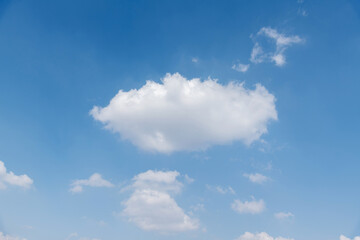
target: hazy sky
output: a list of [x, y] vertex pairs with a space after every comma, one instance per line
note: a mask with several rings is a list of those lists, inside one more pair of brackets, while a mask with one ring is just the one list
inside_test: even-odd
[[2, 0], [0, 4], [0, 240], [192, 240], [360, 240], [360, 126], [360, 2], [353, 0], [325, 1], [296, 0], [256, 1], [99, 1], [63, 1]]

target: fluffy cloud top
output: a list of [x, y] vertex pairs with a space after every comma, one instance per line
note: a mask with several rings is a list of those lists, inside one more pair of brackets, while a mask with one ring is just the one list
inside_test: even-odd
[[[346, 237], [343, 235], [341, 235], [339, 239], [342, 240], [353, 240], [350, 238]], [[360, 236], [357, 236], [352, 239], [354, 240], [360, 240]]]
[[248, 178], [251, 182], [260, 184], [264, 183], [269, 180], [269, 178], [261, 174], [257, 173], [253, 174], [243, 174], [244, 177]]
[[140, 148], [147, 150], [165, 153], [182, 150], [201, 150], [216, 144], [224, 144], [238, 140], [248, 144], [260, 138], [262, 134], [266, 133], [268, 122], [277, 119], [277, 112], [275, 108], [275, 97], [259, 84], [252, 90], [245, 88], [243, 84], [231, 83], [227, 85], [221, 85], [215, 80], [209, 79], [205, 81], [196, 78], [189, 80], [177, 73], [172, 75], [168, 73], [161, 82], [147, 81], [145, 85], [139, 89], [134, 89], [127, 92], [120, 90], [116, 96], [111, 100], [109, 105], [103, 108], [95, 106], [90, 113], [95, 119], [103, 123], [107, 129], [120, 134], [122, 138], [127, 139]]
[[27, 240], [24, 238], [15, 237], [8, 235], [3, 234], [5, 233], [0, 232], [0, 240]]
[[29, 188], [33, 184], [33, 180], [31, 178], [24, 174], [25, 175], [16, 175], [12, 172], [10, 171], [8, 172], [3, 162], [1, 160], [0, 162], [0, 189], [4, 189], [9, 185], [20, 186], [18, 187]]
[[285, 219], [289, 218], [294, 217], [294, 216], [295, 215], [290, 212], [279, 212], [274, 214], [275, 218], [280, 219]]
[[123, 203], [125, 207], [123, 211], [123, 214], [128, 217], [129, 221], [134, 223], [140, 228], [144, 230], [150, 230], [162, 232], [175, 232], [193, 230], [198, 229], [198, 221], [190, 217], [184, 213], [183, 209], [178, 206], [172, 195], [181, 191], [182, 185], [177, 179], [179, 173], [175, 171], [154, 171], [150, 170], [134, 177], [131, 187], [133, 191], [130, 197]]
[[[254, 63], [260, 63], [265, 61], [269, 61], [273, 62], [278, 66], [283, 66], [286, 62], [286, 58], [284, 54], [285, 51], [289, 46], [303, 42], [305, 40], [297, 36], [287, 36], [283, 34], [277, 32], [277, 30], [269, 27], [262, 27], [255, 37], [256, 41], [254, 46], [252, 50], [250, 61]], [[266, 49], [266, 52], [258, 41], [258, 37], [262, 36], [275, 41], [275, 50], [273, 51]]]
[[290, 238], [277, 237], [275, 238], [271, 236], [265, 232], [257, 233], [254, 234], [254, 233], [247, 232], [235, 240], [295, 240]]
[[103, 179], [101, 175], [97, 173], [95, 173], [88, 178], [90, 179], [82, 179], [73, 181], [73, 182], [71, 185], [70, 191], [74, 193], [79, 193], [83, 191], [83, 187], [85, 186], [96, 187], [113, 187], [114, 185], [110, 182], [104, 179]]
[[264, 211], [265, 209], [265, 203], [262, 199], [258, 200], [257, 200], [253, 198], [252, 199], [251, 201], [245, 201], [243, 202], [239, 200], [234, 200], [234, 201], [231, 206], [233, 210], [241, 214], [249, 213], [252, 214], [258, 214]]

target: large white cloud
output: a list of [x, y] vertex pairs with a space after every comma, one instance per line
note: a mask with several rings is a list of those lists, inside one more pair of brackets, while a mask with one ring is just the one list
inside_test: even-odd
[[264, 211], [265, 209], [265, 203], [262, 199], [258, 200], [257, 200], [254, 198], [253, 197], [251, 201], [245, 201], [243, 202], [239, 200], [234, 200], [234, 201], [231, 206], [233, 210], [241, 214], [249, 213], [252, 214], [258, 214]]
[[179, 193], [182, 187], [182, 183], [177, 180], [179, 173], [175, 171], [154, 171], [150, 170], [134, 177], [132, 185], [130, 187], [133, 191], [130, 197], [125, 201], [123, 203], [125, 207], [122, 214], [129, 218], [128, 220], [144, 230], [150, 230], [162, 232], [177, 232], [197, 229], [199, 225], [197, 220], [185, 214], [183, 209], [179, 207], [172, 195]]
[[260, 138], [262, 134], [266, 133], [268, 122], [277, 119], [277, 112], [275, 108], [275, 97], [271, 94], [262, 85], [257, 84], [254, 89], [246, 89], [243, 84], [231, 83], [227, 85], [223, 85], [212, 79], [201, 81], [197, 78], [189, 80], [177, 73], [166, 75], [160, 84], [150, 80], [139, 89], [134, 89], [127, 92], [120, 90], [116, 96], [111, 100], [108, 106], [102, 107], [95, 106], [90, 112], [93, 117], [104, 124], [106, 128], [120, 134], [123, 139], [127, 139], [140, 148], [147, 150], [165, 153], [182, 150], [201, 150], [216, 144], [224, 144], [238, 140], [248, 144]]
[[16, 237], [8, 235], [6, 235], [2, 232], [0, 232], [0, 240], [27, 240], [24, 238]]
[[360, 240], [360, 236], [357, 236], [352, 239], [347, 237], [343, 235], [341, 235], [339, 239], [342, 240]]
[[103, 179], [101, 175], [97, 173], [95, 173], [88, 178], [90, 179], [82, 179], [76, 180], [71, 183], [71, 186], [70, 191], [74, 193], [79, 193], [83, 191], [83, 187], [85, 186], [96, 187], [107, 187], [109, 188], [114, 186], [112, 183], [104, 179]]
[[277, 237], [276, 238], [271, 236], [265, 232], [257, 233], [253, 233], [247, 232], [243, 234], [243, 235], [236, 239], [237, 240], [295, 240], [291, 238]]
[[[286, 58], [284, 54], [286, 49], [291, 45], [301, 43], [305, 40], [296, 35], [291, 36], [287, 36], [278, 32], [277, 30], [269, 27], [263, 27], [259, 31], [254, 38], [256, 41], [254, 46], [252, 50], [250, 61], [254, 63], [260, 63], [266, 61], [270, 61], [275, 63], [275, 65], [280, 66], [284, 65], [286, 62]], [[268, 38], [275, 42], [275, 50], [264, 49], [259, 42], [259, 37], [262, 36]]]
[[31, 178], [24, 174], [25, 175], [16, 175], [12, 172], [10, 171], [8, 172], [3, 162], [1, 160], [0, 162], [0, 189], [4, 189], [8, 186], [6, 185], [12, 185], [21, 187], [26, 188], [30, 188], [33, 183], [33, 181]]

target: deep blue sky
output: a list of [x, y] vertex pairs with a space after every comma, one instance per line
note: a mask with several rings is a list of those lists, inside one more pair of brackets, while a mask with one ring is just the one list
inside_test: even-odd
[[[360, 127], [360, 81], [360, 3], [356, 1], [165, 1], [18, 1], [0, 1], [0, 161], [4, 162], [7, 169], [19, 175], [26, 174], [34, 180], [33, 186], [27, 190], [12, 186], [0, 191], [0, 232], [33, 240], [63, 240], [76, 231], [79, 240], [83, 237], [105, 240], [128, 239], [234, 239], [247, 232], [266, 232], [275, 237], [280, 236], [302, 240], [338, 239], [341, 234], [352, 238], [360, 234], [360, 173]], [[95, 106], [106, 106], [119, 90], [127, 91], [141, 88], [148, 79], [158, 82], [168, 73], [177, 73], [187, 78], [217, 78], [219, 84], [225, 85], [232, 81], [245, 82], [246, 88], [253, 89], [256, 83], [261, 83], [275, 97], [278, 120], [268, 123], [268, 133], [261, 137], [267, 144], [256, 141], [248, 147], [238, 140], [224, 145], [215, 145], [203, 151], [180, 151], [168, 154], [145, 151], [107, 130], [88, 113]], [[174, 198], [186, 213], [195, 205], [201, 203], [205, 209], [194, 214], [202, 226], [196, 231], [164, 234], [153, 231], [144, 231], [117, 214], [123, 210], [122, 202], [129, 198], [129, 194], [120, 190], [136, 175], [148, 170], [177, 171], [194, 179], [193, 183], [185, 185], [182, 193]], [[270, 62], [252, 64], [249, 60], [254, 43], [253, 37], [262, 27], [270, 27], [287, 36], [300, 36], [305, 42], [290, 46], [286, 51], [286, 65], [279, 67]], [[88, 188], [81, 194], [69, 193], [70, 183], [76, 179], [88, 179], [95, 171], [114, 184], [115, 188]], [[230, 206], [234, 199], [251, 200], [250, 196], [266, 201], [266, 210], [260, 214], [237, 214]], [[258, 172], [272, 179], [261, 185], [249, 182], [242, 174]], [[237, 194], [219, 194], [211, 190], [209, 186], [233, 187]], [[232, 70], [231, 66], [239, 62], [251, 65], [246, 73]], [[295, 216], [284, 220], [274, 218], [275, 212], [290, 212]]]

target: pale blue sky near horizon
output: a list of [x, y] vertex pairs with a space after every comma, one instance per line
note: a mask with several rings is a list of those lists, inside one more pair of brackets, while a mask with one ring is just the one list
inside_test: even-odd
[[[132, 239], [237, 239], [246, 232], [265, 232], [275, 238], [280, 236], [297, 240], [319, 240], [338, 239], [342, 234], [352, 239], [360, 234], [360, 152], [359, 148], [360, 118], [360, 2], [353, 0], [325, 1], [295, 0], [259, 1], [34, 1], [0, 1], [0, 159], [8, 170], [17, 175], [27, 174], [33, 181], [32, 187], [25, 189], [9, 184], [6, 189], [0, 189], [0, 232], [29, 240], [98, 239], [105, 240]], [[248, 146], [241, 141], [235, 140], [225, 144], [214, 144], [203, 150], [182, 150], [166, 153], [145, 150], [118, 134], [107, 130], [90, 113], [94, 106], [106, 107], [119, 90], [141, 89], [149, 79], [160, 83], [167, 73], [178, 73], [187, 79], [200, 78], [203, 82], [210, 77], [223, 87], [231, 82], [243, 82], [246, 89], [254, 90], [258, 82], [276, 98], [275, 105], [278, 119], [267, 122], [267, 132]], [[132, 183], [134, 176], [149, 170], [178, 171], [183, 185], [181, 192], [173, 196], [177, 204], [190, 217], [199, 221], [196, 230], [165, 232], [143, 230], [123, 214], [124, 204], [133, 192], [123, 190]], [[298, 36], [302, 41], [288, 46], [284, 52], [286, 63], [278, 67], [271, 60], [256, 64], [249, 60], [261, 28], [270, 28], [285, 36]], [[69, 191], [74, 180], [87, 179], [96, 172], [115, 186], [101, 188], [85, 187], [83, 192], [75, 194]], [[259, 214], [244, 214], [234, 211], [231, 206], [234, 200], [251, 201], [252, 195], [256, 200], [263, 199], [267, 206]], [[269, 178], [263, 185], [251, 182], [243, 174], [259, 173]], [[232, 66], [238, 63], [250, 64], [246, 72], [235, 71]], [[278, 220], [273, 214], [291, 212], [293, 216]], [[215, 187], [232, 188], [235, 193], [217, 191]], [[195, 180], [186, 182], [185, 175]]]

